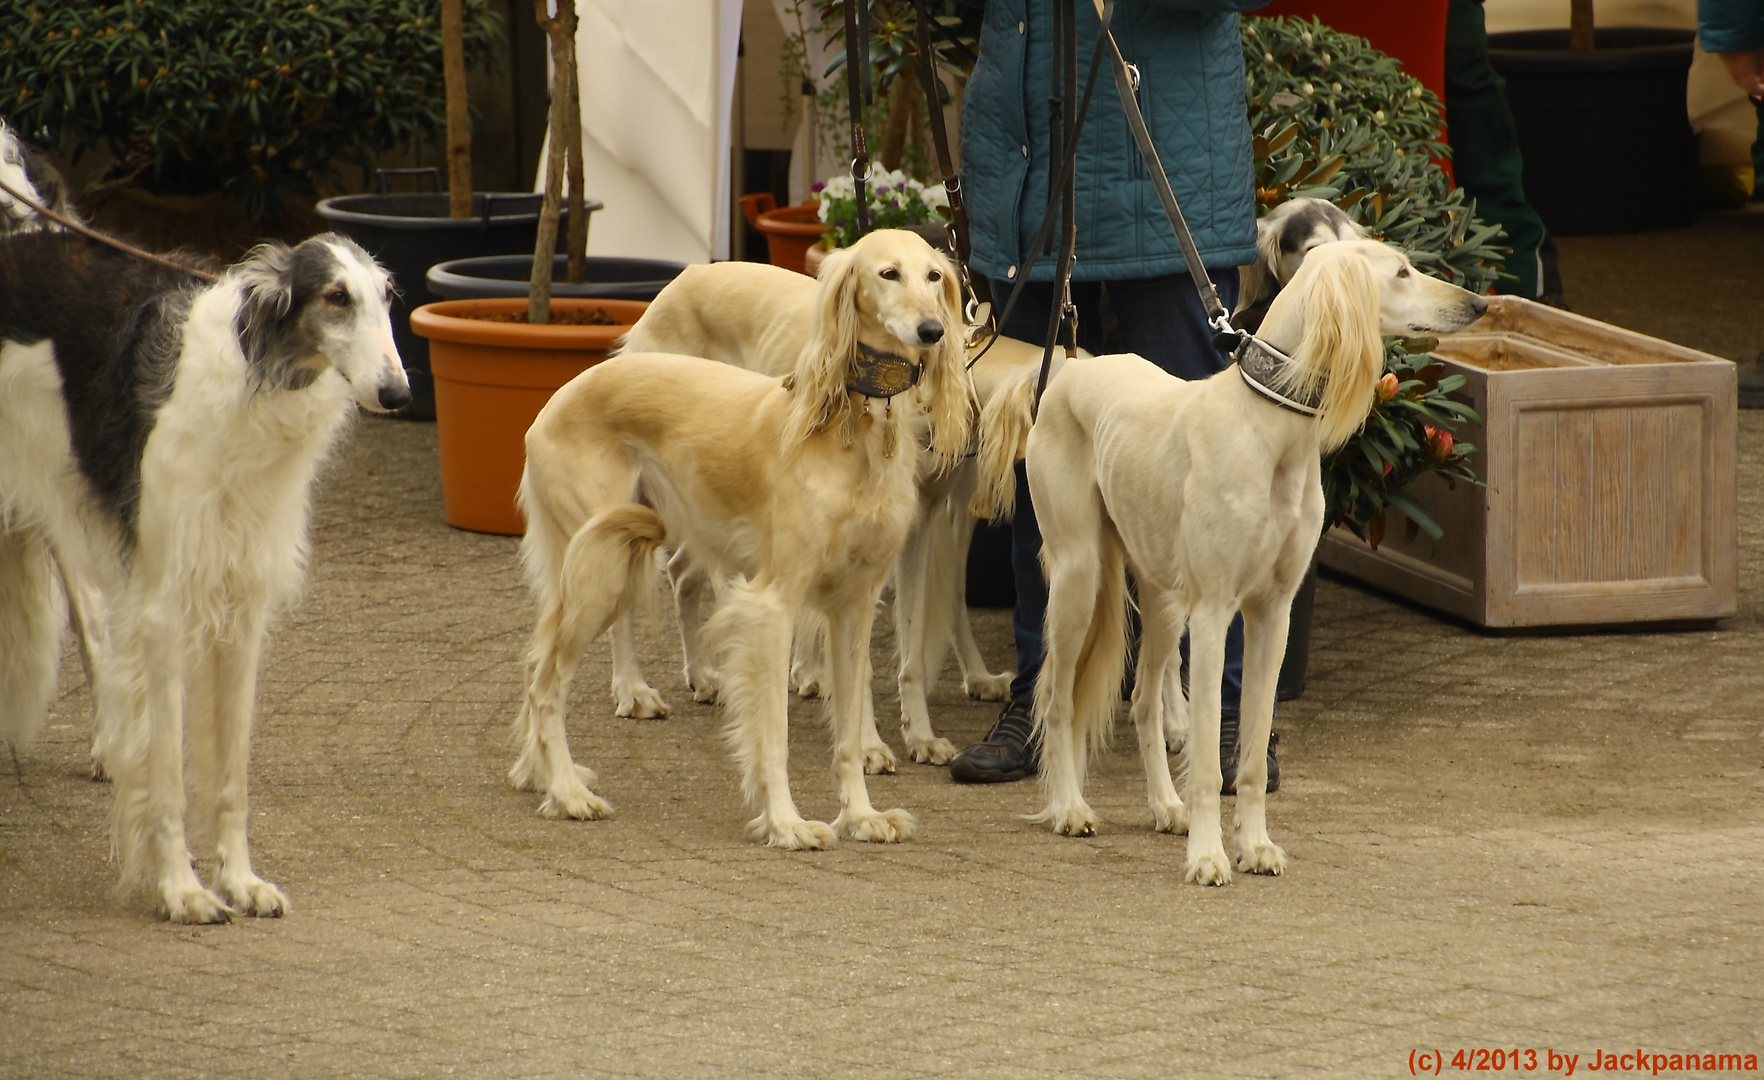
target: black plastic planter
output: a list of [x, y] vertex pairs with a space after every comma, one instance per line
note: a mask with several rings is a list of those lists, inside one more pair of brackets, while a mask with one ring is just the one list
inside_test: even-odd
[[1697, 145], [1687, 117], [1686, 84], [1695, 34], [1687, 30], [1640, 28], [1599, 29], [1594, 51], [1571, 51], [1566, 30], [1530, 31], [1490, 35], [1490, 59], [1507, 84], [1507, 98], [1517, 126], [1526, 195], [1551, 232], [1563, 235], [1631, 232], [1689, 226], [1694, 221]]
[[[474, 256], [523, 253], [530, 262], [535, 243], [542, 193], [477, 193], [473, 194], [473, 217], [449, 219], [447, 193], [381, 194], [340, 196], [321, 201], [316, 208], [335, 230], [354, 239], [391, 271], [402, 293], [394, 305], [394, 337], [411, 380], [413, 400], [399, 415], [413, 419], [434, 420], [433, 384], [429, 372], [427, 341], [409, 330], [409, 312], [420, 305], [442, 299], [427, 290], [425, 279], [428, 268], [437, 263]], [[565, 243], [567, 218], [564, 214], [558, 229], [559, 248]], [[590, 199], [586, 205], [590, 214], [603, 205]]]
[[[560, 255], [554, 261], [552, 295], [557, 298], [619, 299], [649, 301], [685, 268], [686, 264], [661, 260], [607, 257], [586, 257], [584, 283], [565, 282], [567, 257]], [[532, 256], [528, 255], [497, 255], [452, 260], [430, 267], [425, 278], [429, 293], [448, 299], [472, 299], [528, 296]]]

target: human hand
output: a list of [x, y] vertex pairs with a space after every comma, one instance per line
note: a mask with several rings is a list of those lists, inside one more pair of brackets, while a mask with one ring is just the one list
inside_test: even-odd
[[1734, 82], [1755, 101], [1764, 100], [1764, 49], [1749, 51], [1718, 53]]

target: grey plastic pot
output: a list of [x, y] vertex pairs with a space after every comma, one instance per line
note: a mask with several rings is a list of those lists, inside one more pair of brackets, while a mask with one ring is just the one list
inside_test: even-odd
[[[585, 282], [572, 284], [565, 281], [567, 257], [560, 255], [554, 261], [552, 295], [557, 298], [653, 300], [658, 292], [685, 269], [686, 264], [662, 260], [609, 257], [588, 257], [585, 262]], [[529, 255], [496, 255], [452, 260], [429, 267], [425, 282], [430, 293], [448, 299], [474, 299], [500, 297], [527, 297], [533, 256]]]
[[[425, 279], [428, 268], [436, 263], [476, 256], [525, 253], [529, 262], [536, 242], [541, 193], [474, 192], [472, 218], [448, 218], [448, 194], [430, 193], [348, 195], [323, 200], [316, 208], [335, 230], [356, 241], [391, 271], [402, 294], [395, 303], [393, 317], [395, 340], [411, 380], [413, 400], [399, 415], [412, 419], [434, 420], [433, 384], [429, 372], [427, 341], [409, 330], [409, 312], [418, 306], [445, 298], [429, 292]], [[566, 237], [567, 213], [557, 232], [560, 248]], [[591, 199], [586, 205], [590, 214], [603, 205]]]

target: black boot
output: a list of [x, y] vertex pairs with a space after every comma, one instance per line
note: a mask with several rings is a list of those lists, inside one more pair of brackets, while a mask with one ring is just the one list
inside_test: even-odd
[[1039, 739], [1034, 736], [1031, 698], [1022, 697], [1008, 703], [993, 726], [981, 741], [962, 750], [949, 763], [950, 776], [958, 783], [995, 783], [1015, 781], [1039, 772]]
[[[1236, 795], [1235, 783], [1239, 762], [1239, 738], [1240, 716], [1236, 711], [1222, 710], [1220, 724], [1220, 757], [1222, 773], [1222, 795]], [[1266, 793], [1273, 793], [1279, 789], [1280, 777], [1276, 754], [1279, 737], [1278, 732], [1270, 732], [1267, 750], [1267, 778]]]

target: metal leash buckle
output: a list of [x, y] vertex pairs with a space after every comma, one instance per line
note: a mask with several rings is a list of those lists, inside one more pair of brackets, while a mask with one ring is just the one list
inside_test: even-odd
[[[863, 158], [854, 157], [851, 161], [849, 168], [850, 174], [855, 182], [869, 183], [873, 175], [873, 163], [867, 156]], [[859, 165], [860, 159], [863, 163], [863, 174], [859, 174]]]

